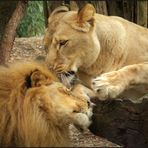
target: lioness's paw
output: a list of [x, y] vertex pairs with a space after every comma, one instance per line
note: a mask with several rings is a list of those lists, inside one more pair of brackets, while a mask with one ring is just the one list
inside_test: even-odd
[[98, 95], [100, 99], [104, 100], [108, 98], [116, 98], [125, 88], [125, 83], [121, 75], [116, 71], [112, 71], [114, 72], [111, 72], [103, 74], [100, 76], [93, 79], [92, 80], [92, 87], [95, 92], [97, 92]]

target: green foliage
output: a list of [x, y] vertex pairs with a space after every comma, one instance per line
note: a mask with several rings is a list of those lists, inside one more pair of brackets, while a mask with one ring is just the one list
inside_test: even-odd
[[20, 37], [26, 37], [35, 36], [43, 34], [45, 27], [44, 17], [43, 10], [43, 2], [41, 1], [29, 1], [29, 2], [26, 13], [25, 14], [25, 15], [20, 24], [18, 27], [17, 31], [17, 35]]

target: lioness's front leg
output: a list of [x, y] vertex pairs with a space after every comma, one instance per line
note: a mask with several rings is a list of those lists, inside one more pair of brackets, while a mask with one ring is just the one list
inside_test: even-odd
[[122, 93], [122, 92], [130, 87], [131, 87], [138, 84], [148, 84], [148, 63], [146, 62], [147, 63], [137, 64], [126, 66], [124, 67], [119, 70], [106, 73], [93, 79], [92, 80], [92, 87], [97, 93], [100, 99], [115, 98]]

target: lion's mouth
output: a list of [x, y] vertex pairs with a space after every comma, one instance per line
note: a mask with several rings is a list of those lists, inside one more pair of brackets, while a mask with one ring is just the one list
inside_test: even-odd
[[75, 121], [74, 126], [81, 132], [83, 132], [87, 130], [91, 123], [91, 117], [84, 113], [77, 113], [75, 116]]

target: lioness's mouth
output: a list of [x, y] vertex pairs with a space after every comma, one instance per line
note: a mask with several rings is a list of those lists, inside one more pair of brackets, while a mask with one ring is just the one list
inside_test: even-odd
[[64, 72], [58, 75], [59, 78], [62, 83], [68, 88], [72, 88], [74, 85], [77, 79], [76, 74], [74, 71], [67, 71], [69, 72]]

